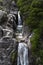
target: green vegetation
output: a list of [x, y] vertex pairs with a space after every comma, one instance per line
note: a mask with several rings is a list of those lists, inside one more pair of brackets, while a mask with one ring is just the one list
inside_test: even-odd
[[16, 65], [17, 59], [17, 51], [16, 51], [12, 53], [11, 54], [11, 61], [13, 65]]
[[30, 3], [31, 5], [32, 0], [18, 0], [17, 3], [18, 6], [24, 17], [24, 20], [26, 20], [29, 15]]
[[21, 11], [24, 18], [24, 22], [28, 25], [32, 32], [34, 33], [31, 39], [32, 47], [32, 54], [35, 59], [34, 64], [35, 65], [43, 65], [43, 1], [41, 0], [18, 0], [17, 3], [20, 10]]
[[3, 0], [0, 0], [0, 2], [3, 2]]

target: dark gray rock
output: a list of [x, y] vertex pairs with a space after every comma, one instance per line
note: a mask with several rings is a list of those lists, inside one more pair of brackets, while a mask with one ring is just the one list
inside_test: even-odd
[[[14, 38], [15, 30], [16, 30], [16, 22], [15, 22], [16, 16], [12, 14], [12, 15], [10, 15], [10, 17], [7, 17], [7, 13], [5, 11], [0, 10], [0, 65], [12, 65], [12, 64], [16, 65], [17, 62], [17, 48], [18, 48], [18, 45], [16, 39]], [[11, 16], [12, 16], [12, 19]], [[5, 13], [6, 13], [6, 14]], [[5, 15], [4, 15], [5, 14]], [[8, 14], [9, 15], [9, 14]], [[9, 19], [10, 18], [10, 19]]]
[[[18, 45], [15, 39], [9, 37], [5, 37], [0, 40], [0, 63], [1, 65], [11, 65], [12, 64], [12, 59], [11, 60], [12, 56], [11, 55], [12, 53], [16, 53], [17, 52], [17, 47]], [[15, 59], [17, 59], [16, 57]], [[17, 56], [16, 56], [17, 57]], [[15, 61], [15, 60], [14, 60]], [[16, 63], [16, 62], [15, 63]]]
[[14, 29], [15, 30], [17, 25], [16, 24], [16, 16], [15, 15], [10, 13], [8, 16], [8, 21], [7, 25]]

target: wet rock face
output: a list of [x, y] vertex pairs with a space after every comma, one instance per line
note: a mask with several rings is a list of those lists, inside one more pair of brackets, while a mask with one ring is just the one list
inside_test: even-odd
[[12, 13], [7, 14], [7, 12], [0, 10], [0, 25], [7, 27], [6, 26], [6, 25], [9, 26], [9, 27], [14, 29], [15, 31], [16, 27], [16, 15], [15, 15]]
[[[16, 61], [17, 59], [17, 49], [18, 45], [16, 39], [13, 38], [13, 31], [10, 29], [3, 29], [0, 25], [0, 65], [13, 65], [11, 64], [14, 63], [13, 64], [18, 62]], [[15, 56], [14, 59], [14, 60], [12, 63], [12, 60], [13, 60], [12, 56]], [[5, 33], [6, 33], [6, 34], [5, 35]], [[2, 34], [3, 34], [3, 35], [2, 36]], [[14, 55], [13, 54], [14, 52]]]
[[[2, 12], [1, 14], [2, 10], [0, 13], [1, 18], [0, 19], [0, 65], [12, 65], [12, 64], [16, 65], [17, 61], [17, 49], [18, 45], [16, 39], [15, 40], [14, 36], [16, 25], [15, 20], [12, 18], [11, 20], [11, 16], [9, 21], [9, 16], [7, 19], [5, 15], [3, 19], [3, 17], [4, 13], [2, 16]], [[5, 21], [5, 19], [6, 19], [6, 20]], [[14, 27], [14, 28], [13, 29], [13, 27]]]
[[[16, 53], [17, 52], [17, 43], [16, 40], [8, 37], [3, 38], [2, 40], [0, 40], [0, 65], [12, 65], [12, 62], [11, 61], [12, 61], [11, 56], [12, 53]], [[14, 62], [16, 63], [15, 60], [16, 58], [14, 59]], [[17, 57], [17, 56], [16, 56]]]

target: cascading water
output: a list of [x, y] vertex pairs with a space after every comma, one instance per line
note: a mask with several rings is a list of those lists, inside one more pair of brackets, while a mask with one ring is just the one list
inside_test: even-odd
[[[25, 42], [19, 42], [19, 44], [18, 44], [18, 58], [17, 58], [17, 65], [29, 65], [29, 61], [28, 61], [28, 47], [27, 47], [27, 44]], [[18, 35], [19, 40], [21, 40], [24, 37], [21, 35], [20, 37], [20, 32], [22, 34], [21, 28], [22, 29], [23, 25], [22, 25], [22, 21], [20, 17], [20, 11], [18, 12], [18, 27], [17, 27], [19, 32], [19, 35]], [[22, 26], [22, 27], [21, 27]], [[22, 36], [22, 37], [21, 36]], [[20, 39], [21, 38], [21, 39]]]
[[16, 34], [17, 38], [21, 39], [22, 37], [22, 33], [23, 33], [22, 29], [23, 27], [21, 18], [20, 13], [20, 11], [18, 11], [18, 22]]
[[28, 49], [25, 45], [25, 43], [21, 42], [20, 42], [18, 46], [18, 58], [17, 65], [28, 65], [29, 64], [28, 57]]
[[21, 21], [20, 11], [18, 11], [18, 25], [22, 25], [22, 19]]

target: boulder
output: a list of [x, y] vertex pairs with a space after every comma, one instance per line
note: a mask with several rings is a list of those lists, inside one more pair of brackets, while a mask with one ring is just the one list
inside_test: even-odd
[[8, 21], [7, 25], [14, 29], [15, 30], [17, 26], [16, 21], [16, 16], [15, 15], [10, 13], [11, 14], [8, 14], [7, 18], [8, 16]]

